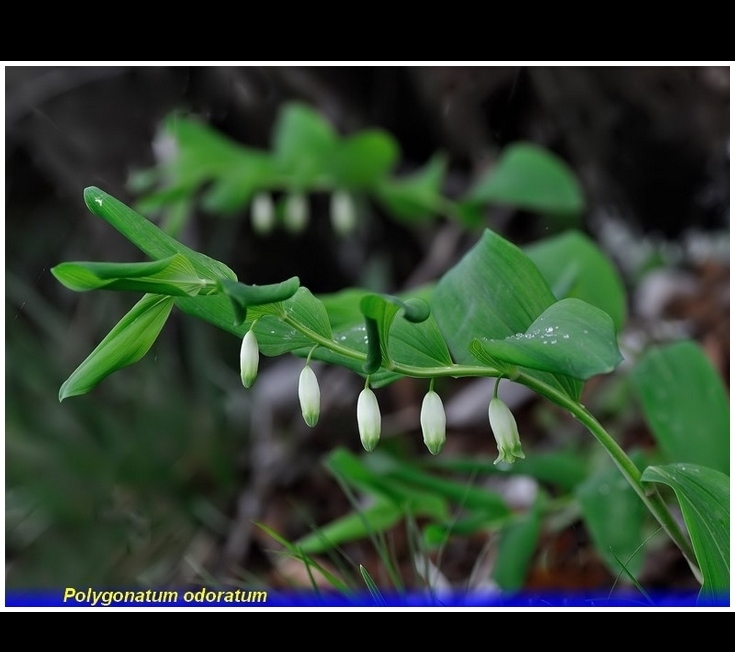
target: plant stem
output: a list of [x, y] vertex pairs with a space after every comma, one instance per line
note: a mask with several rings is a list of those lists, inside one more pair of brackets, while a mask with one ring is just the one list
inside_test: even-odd
[[701, 583], [702, 578], [691, 543], [672, 515], [663, 499], [655, 487], [644, 487], [641, 478], [641, 473], [627, 454], [586, 408], [581, 404], [533, 377], [520, 373], [518, 381], [566, 409], [585, 426], [605, 449], [625, 478], [675, 544], [680, 548], [697, 580]]
[[[681, 550], [697, 580], [701, 583], [702, 578], [691, 543], [674, 518], [655, 486], [645, 487], [641, 480], [641, 473], [627, 454], [583, 405], [566, 394], [548, 385], [535, 377], [519, 372], [514, 381], [525, 385], [568, 411], [587, 428], [608, 453], [627, 481], [672, 540]], [[459, 377], [498, 377], [503, 375], [502, 371], [489, 366], [451, 364], [437, 367], [419, 367], [392, 362], [386, 369], [414, 378]], [[281, 319], [320, 345], [346, 357], [364, 361], [367, 356], [361, 352], [339, 344], [332, 339], [321, 336], [288, 315], [284, 315]]]

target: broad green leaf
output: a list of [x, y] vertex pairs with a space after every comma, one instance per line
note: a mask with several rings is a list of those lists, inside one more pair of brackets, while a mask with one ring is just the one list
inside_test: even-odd
[[581, 188], [575, 176], [564, 161], [549, 151], [529, 143], [517, 143], [506, 147], [496, 165], [485, 174], [472, 189], [467, 198], [472, 201], [504, 204], [527, 210], [556, 214], [580, 214], [584, 209], [584, 200]]
[[565, 299], [552, 305], [524, 331], [502, 340], [477, 340], [472, 352], [479, 358], [483, 352], [496, 359], [512, 364], [568, 376], [585, 381], [592, 376], [610, 372], [623, 360], [617, 345], [614, 325], [608, 314], [580, 299]]
[[371, 188], [383, 178], [395, 164], [399, 156], [399, 148], [395, 140], [388, 133], [378, 130], [365, 130], [343, 140], [335, 148], [330, 165], [330, 174], [337, 185], [353, 189]]
[[174, 301], [171, 297], [150, 294], [144, 296], [120, 321], [60, 387], [59, 400], [88, 392], [107, 376], [119, 369], [132, 364], [142, 358], [154, 343], [167, 319]]
[[376, 501], [371, 505], [363, 509], [360, 513], [352, 512], [347, 515], [320, 527], [318, 531], [310, 534], [295, 542], [296, 546], [308, 554], [318, 554], [334, 548], [346, 542], [360, 540], [389, 529], [401, 520], [404, 516], [404, 509], [392, 501], [382, 499]]
[[[537, 318], [556, 301], [554, 296], [538, 270], [520, 249], [490, 230], [486, 230], [478, 243], [451, 269], [439, 281], [431, 297], [432, 312], [455, 360], [459, 363], [471, 363], [476, 360], [469, 347], [475, 339], [504, 339], [526, 331]], [[581, 382], [566, 376], [531, 370], [529, 374], [562, 391], [575, 400], [580, 396]]]
[[85, 203], [92, 213], [106, 220], [126, 238], [151, 258], [157, 260], [171, 257], [176, 254], [181, 254], [189, 261], [200, 277], [208, 279], [226, 278], [237, 280], [236, 274], [224, 264], [189, 248], [167, 235], [152, 223], [115, 198], [96, 187], [87, 187], [84, 192]]
[[530, 564], [536, 549], [541, 530], [542, 508], [545, 501], [543, 495], [539, 494], [532, 509], [510, 521], [501, 531], [496, 558], [492, 573], [493, 580], [503, 591], [514, 592], [523, 588]]
[[613, 321], [618, 332], [622, 330], [626, 317], [626, 294], [620, 274], [608, 257], [585, 235], [579, 231], [571, 230], [559, 235], [545, 239], [524, 248], [525, 252], [538, 268], [554, 293], [557, 299], [574, 298], [584, 300], [609, 314]]
[[307, 186], [317, 181], [328, 167], [338, 145], [338, 139], [331, 125], [314, 110], [305, 104], [291, 103], [279, 113], [273, 135], [273, 149], [276, 160], [281, 169], [292, 176], [297, 185]]
[[437, 214], [444, 200], [441, 194], [442, 186], [446, 169], [447, 160], [445, 155], [437, 154], [424, 167], [413, 174], [402, 178], [391, 178], [383, 180], [376, 188], [378, 198], [394, 216], [411, 221], [421, 220]]
[[153, 262], [133, 263], [76, 262], [63, 262], [50, 270], [65, 287], [75, 291], [86, 291], [96, 289], [104, 289], [162, 294], [176, 296], [195, 296], [202, 292], [208, 294], [216, 291], [215, 283], [198, 277], [191, 263], [181, 253], [170, 257]]
[[629, 484], [615, 467], [609, 466], [588, 478], [575, 492], [582, 510], [583, 517], [598, 552], [613, 575], [624, 577], [619, 561], [623, 561], [630, 575], [637, 576], [644, 559], [644, 554], [640, 547], [643, 540], [642, 529], [646, 511], [644, 505]]
[[699, 598], [704, 602], [720, 599], [729, 593], [730, 579], [730, 478], [721, 472], [699, 465], [678, 463], [668, 465], [649, 467], [642, 473], [643, 482], [658, 482], [670, 486], [677, 496], [703, 577], [703, 583]]
[[729, 404], [726, 391], [718, 374], [699, 345], [688, 340], [649, 349], [633, 370], [632, 380], [642, 404], [646, 419], [668, 461], [693, 463], [712, 468], [729, 475], [730, 445]]

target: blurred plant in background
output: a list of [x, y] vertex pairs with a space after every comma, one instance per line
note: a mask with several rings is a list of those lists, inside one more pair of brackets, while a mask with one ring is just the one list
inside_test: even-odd
[[[632, 583], [646, 596], [639, 578], [649, 560], [668, 548], [637, 496], [585, 437], [581, 425], [547, 403], [517, 402], [521, 433], [531, 432], [532, 452], [509, 468], [495, 467], [482, 428], [457, 426], [452, 411], [479, 381], [441, 389], [449, 413], [447, 446], [439, 458], [427, 460], [398, 431], [419, 429], [417, 390], [401, 381], [377, 394], [395, 405], [378, 452], [358, 457], [354, 405], [361, 387], [338, 370], [317, 369], [327, 406], [308, 444], [299, 443], [300, 424], [288, 416], [297, 395], [277, 363], [264, 369], [264, 389], [251, 398], [243, 394], [235, 363], [239, 341], [221, 337], [208, 325], [174, 314], [170, 331], [134, 369], [109, 378], [92, 395], [58, 404], [42, 383], [61, 385], [67, 368], [93, 347], [80, 343], [60, 361], [51, 349], [37, 363], [37, 391], [27, 392], [33, 367], [21, 354], [36, 355], [33, 334], [12, 344], [18, 363], [8, 354], [7, 396], [28, 396], [6, 411], [8, 585], [39, 586], [85, 581], [90, 584], [173, 584], [184, 581], [307, 585], [381, 589], [422, 587], [463, 589], [584, 588]], [[557, 298], [578, 298], [608, 313], [624, 345], [629, 305], [623, 280], [610, 259], [580, 227], [584, 203], [580, 184], [560, 158], [531, 143], [510, 143], [490, 165], [450, 198], [447, 154], [437, 153], [411, 175], [393, 176], [401, 155], [398, 141], [385, 130], [366, 129], [342, 138], [317, 111], [297, 102], [280, 108], [268, 150], [247, 147], [227, 138], [197, 118], [177, 113], [167, 117], [156, 141], [167, 151], [160, 165], [130, 177], [139, 210], [158, 219], [164, 231], [188, 239], [201, 211], [230, 219], [208, 222], [212, 245], [196, 248], [232, 265], [244, 279], [251, 268], [233, 246], [233, 218], [250, 216], [253, 239], [292, 239], [333, 256], [347, 281], [382, 293], [437, 279], [477, 237], [491, 207], [543, 214], [556, 235], [532, 241], [523, 248]], [[726, 395], [716, 372], [696, 344], [685, 342], [628, 352], [627, 363], [611, 376], [591, 380], [584, 402], [610, 422], [610, 431], [623, 439], [638, 416], [637, 401], [655, 439], [630, 454], [640, 469], [672, 462], [705, 466], [729, 475], [729, 434]], [[396, 288], [396, 262], [376, 266], [369, 249], [386, 217], [420, 246], [428, 263]], [[47, 342], [64, 343], [65, 319], [27, 283], [10, 272], [8, 293]], [[323, 511], [282, 487], [305, 482], [317, 501], [326, 476], [318, 463], [321, 457], [345, 496]], [[355, 318], [353, 289], [321, 296], [334, 330]], [[576, 579], [565, 586], [559, 560], [575, 549], [597, 555], [576, 565]], [[109, 315], [123, 313], [113, 296], [101, 301], [84, 296], [79, 306], [98, 312], [109, 328]], [[300, 578], [296, 567], [255, 554], [278, 546], [309, 571]], [[675, 471], [648, 478], [687, 493]], [[252, 281], [271, 283], [285, 277], [278, 263]], [[360, 265], [345, 264], [338, 251], [351, 247]], [[430, 256], [450, 236], [449, 254]], [[582, 538], [566, 550], [558, 547], [570, 535]], [[279, 506], [279, 493], [292, 495], [293, 506]], [[703, 552], [716, 567], [720, 552]], [[245, 453], [245, 476], [234, 462]], [[87, 337], [99, 341], [97, 326]], [[119, 257], [84, 255], [109, 261]]]

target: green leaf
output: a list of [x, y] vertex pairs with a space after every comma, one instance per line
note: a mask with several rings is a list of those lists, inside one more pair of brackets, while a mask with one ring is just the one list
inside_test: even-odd
[[513, 592], [522, 589], [536, 548], [541, 530], [542, 508], [545, 501], [540, 493], [531, 510], [511, 521], [501, 530], [496, 559], [492, 575], [498, 586], [505, 591]]
[[603, 310], [611, 316], [618, 332], [622, 330], [626, 319], [627, 303], [625, 290], [620, 274], [607, 256], [585, 235], [579, 231], [572, 230], [527, 246], [524, 250], [541, 272], [557, 299], [572, 298], [580, 299]]
[[153, 262], [133, 263], [67, 262], [58, 265], [51, 269], [52, 274], [66, 287], [75, 291], [86, 291], [96, 289], [102, 289], [141, 292], [179, 296], [195, 296], [204, 290], [205, 294], [217, 291], [214, 283], [198, 277], [191, 263], [181, 253], [170, 257]]
[[132, 364], [142, 358], [154, 343], [167, 319], [174, 301], [171, 297], [150, 294], [144, 296], [120, 321], [60, 387], [59, 400], [88, 392], [107, 376], [117, 370]]
[[[440, 279], [430, 300], [432, 312], [454, 358], [458, 363], [469, 364], [476, 360], [469, 347], [475, 339], [504, 339], [526, 331], [537, 318], [556, 301], [554, 296], [538, 270], [520, 249], [490, 230], [486, 230], [478, 243], [451, 269]], [[576, 400], [579, 396], [582, 386], [580, 382], [567, 376], [551, 374], [529, 369], [529, 374], [563, 392]]]
[[646, 511], [644, 505], [616, 467], [609, 467], [591, 476], [577, 488], [576, 495], [581, 507], [583, 518], [598, 551], [611, 573], [616, 576], [622, 573], [619, 560], [623, 561], [631, 575], [637, 576], [644, 558], [640, 548], [642, 540], [642, 529]]
[[674, 490], [682, 510], [683, 515], [703, 577], [703, 583], [699, 598], [704, 602], [720, 599], [729, 593], [730, 581], [730, 485], [728, 476], [720, 472], [700, 465], [679, 463], [668, 465], [649, 467], [642, 473], [643, 482], [656, 482], [666, 484]]
[[316, 182], [328, 167], [338, 145], [338, 139], [331, 125], [309, 106], [298, 103], [291, 103], [279, 113], [273, 135], [273, 148], [275, 159], [282, 170], [291, 175], [297, 185], [305, 187]]
[[92, 213], [106, 220], [126, 238], [151, 258], [158, 260], [181, 254], [189, 261], [198, 275], [206, 279], [228, 278], [237, 281], [235, 273], [222, 263], [185, 246], [166, 234], [148, 220], [115, 198], [96, 187], [87, 187], [84, 192], [84, 199], [87, 206]]
[[494, 359], [525, 367], [564, 375], [583, 380], [595, 375], [611, 372], [622, 360], [612, 320], [605, 312], [578, 299], [565, 299], [552, 305], [523, 332], [502, 340], [474, 340], [472, 352], [481, 359], [483, 352]]
[[[306, 287], [299, 287], [295, 294], [289, 299], [273, 307], [280, 317], [271, 316], [266, 313], [258, 322], [255, 328], [261, 352], [268, 356], [276, 356], [288, 352], [293, 352], [306, 347], [307, 352], [314, 346], [315, 342], [300, 330], [282, 321], [282, 317], [287, 317], [296, 322], [309, 332], [328, 340], [333, 340], [330, 323], [324, 306]], [[253, 308], [249, 313], [250, 318], [256, 318], [259, 309]]]
[[360, 513], [352, 512], [321, 527], [316, 532], [312, 533], [296, 542], [296, 546], [308, 554], [317, 554], [322, 553], [346, 542], [360, 540], [374, 534], [382, 532], [390, 528], [400, 521], [404, 515], [404, 510], [394, 502], [384, 499], [376, 501], [371, 505], [363, 509]]
[[554, 214], [580, 214], [584, 209], [584, 200], [581, 188], [575, 176], [564, 161], [549, 151], [529, 143], [518, 143], [509, 146], [504, 150], [496, 165], [483, 176], [472, 189], [467, 199], [483, 203], [488, 202], [510, 205], [521, 209]]
[[387, 295], [367, 294], [360, 299], [360, 308], [366, 319], [366, 332], [368, 339], [368, 360], [365, 366], [365, 372], [374, 373], [382, 364], [389, 368], [391, 363], [390, 338], [392, 324], [401, 310], [406, 320], [413, 323], [425, 321], [429, 317], [430, 311], [428, 303], [421, 299], [410, 299], [405, 302], [397, 298]]
[[298, 277], [293, 277], [280, 283], [264, 285], [248, 285], [226, 279], [220, 280], [220, 285], [224, 291], [231, 299], [238, 324], [246, 320], [248, 307], [278, 303], [291, 298], [299, 288], [300, 282]]
[[726, 391], [718, 374], [699, 345], [689, 340], [649, 349], [633, 370], [632, 380], [642, 404], [646, 419], [668, 461], [693, 463], [712, 468], [729, 475], [730, 443], [729, 405]]
[[337, 185], [352, 189], [364, 189], [373, 187], [388, 173], [395, 164], [399, 156], [399, 148], [395, 140], [388, 133], [378, 130], [364, 130], [341, 141], [335, 149], [330, 166], [330, 174]]
[[447, 164], [446, 155], [437, 154], [421, 169], [414, 174], [401, 178], [385, 179], [377, 186], [376, 191], [378, 198], [395, 217], [410, 221], [422, 220], [437, 214], [444, 201], [441, 191]]

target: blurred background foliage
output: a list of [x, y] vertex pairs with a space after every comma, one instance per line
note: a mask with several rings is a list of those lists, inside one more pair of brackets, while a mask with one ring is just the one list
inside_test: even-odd
[[[58, 387], [134, 302], [131, 295], [103, 292], [73, 294], [55, 282], [48, 269], [65, 260], [143, 261], [134, 247], [85, 209], [81, 191], [93, 184], [136, 208], [188, 245], [228, 264], [245, 283], [275, 283], [296, 274], [315, 295], [357, 286], [393, 294], [434, 280], [452, 266], [488, 226], [526, 249], [554, 290], [601, 303], [617, 324], [626, 360], [618, 374], [587, 383], [584, 401], [628, 450], [640, 450], [641, 462], [680, 452], [676, 442], [653, 440], [662, 427], [637, 361], [652, 344], [692, 339], [699, 347], [682, 369], [696, 368], [693, 382], [729, 381], [729, 67], [141, 67], [6, 67], [6, 582], [9, 587], [215, 584], [313, 587], [331, 573], [362, 587], [361, 564], [378, 585], [577, 589], [609, 587], [628, 573], [654, 588], [690, 587], [692, 580], [677, 552], [645, 525], [638, 499], [629, 499], [576, 422], [524, 392], [507, 390], [526, 445], [537, 451], [508, 474], [497, 474], [486, 419], [489, 385], [480, 380], [436, 383], [447, 405], [449, 440], [440, 458], [427, 465], [418, 430], [418, 412], [426, 383], [404, 379], [380, 391], [385, 436], [378, 453], [362, 460], [353, 409], [362, 380], [343, 369], [319, 367], [323, 414], [315, 430], [303, 425], [295, 395], [300, 362], [290, 357], [263, 360], [259, 380], [250, 392], [240, 386], [237, 339], [175, 311], [152, 350], [141, 362], [110, 377], [89, 394], [58, 403]], [[278, 226], [265, 232], [252, 222], [251, 199], [263, 188], [273, 194], [281, 219], [289, 193], [303, 190], [311, 217], [298, 233]], [[342, 234], [329, 219], [333, 190], [350, 190], [359, 216], [353, 230]], [[279, 550], [278, 535], [321, 559], [316, 577]], [[528, 190], [535, 174], [554, 179], [552, 197]], [[671, 393], [685, 403], [694, 385], [682, 372]], [[575, 264], [589, 271], [572, 289], [567, 286]], [[610, 541], [632, 556], [622, 563], [609, 553]], [[663, 355], [644, 364], [681, 368]], [[324, 540], [324, 531], [342, 546], [340, 556]], [[397, 511], [385, 495], [401, 495], [404, 507]], [[654, 537], [645, 557], [638, 550], [644, 537]], [[595, 508], [612, 492], [610, 511]], [[708, 404], [693, 397], [692, 412]]]

